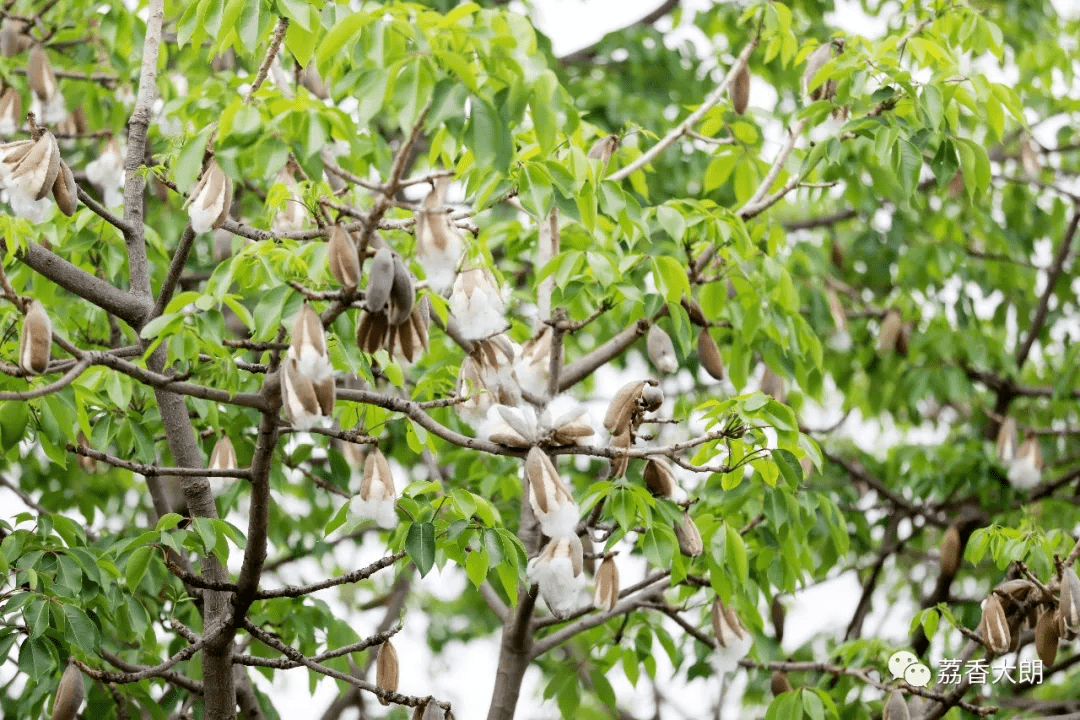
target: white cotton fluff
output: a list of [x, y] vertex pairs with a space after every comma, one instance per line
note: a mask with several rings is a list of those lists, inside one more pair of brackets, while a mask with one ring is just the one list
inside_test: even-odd
[[325, 380], [333, 375], [333, 368], [327, 354], [321, 354], [311, 343], [306, 343], [301, 347], [298, 359], [298, 366], [301, 373], [313, 383], [317, 383]]
[[118, 189], [123, 187], [125, 180], [123, 153], [115, 140], [110, 140], [106, 145], [100, 156], [87, 164], [85, 169], [88, 181], [103, 189], [107, 206], [112, 207], [122, 202], [122, 194]]
[[[551, 541], [540, 554], [529, 563], [527, 571], [527, 582], [538, 584], [540, 593], [553, 615], [560, 618], [566, 617], [583, 604], [582, 595], [585, 584], [584, 574], [581, 570], [580, 543], [576, 536]], [[576, 561], [570, 555], [576, 551], [578, 556]], [[576, 543], [576, 547], [572, 548], [571, 543]]]
[[372, 487], [372, 497], [366, 500], [357, 495], [350, 500], [350, 512], [360, 517], [373, 520], [382, 528], [389, 529], [396, 527], [398, 520], [394, 496], [384, 497], [382, 487]]
[[1010, 484], [1015, 487], [1020, 489], [1029, 490], [1038, 485], [1041, 481], [1041, 470], [1036, 464], [1033, 458], [1025, 456], [1015, 458], [1009, 465], [1007, 478]]
[[13, 213], [18, 217], [25, 218], [34, 224], [43, 223], [48, 214], [50, 206], [49, 195], [39, 200], [35, 200], [30, 196], [13, 187], [9, 192], [9, 200]]
[[495, 404], [490, 406], [484, 419], [475, 426], [479, 438], [512, 447], [527, 448], [535, 443], [538, 427], [535, 410], [531, 406], [515, 407]]
[[547, 390], [550, 369], [551, 347], [551, 330], [546, 326], [540, 335], [526, 343], [518, 354], [514, 371], [521, 389], [534, 395], [543, 396]]
[[17, 131], [16, 120], [10, 117], [0, 117], [0, 135], [8, 136], [13, 134]]
[[723, 675], [738, 669], [738, 662], [747, 655], [753, 643], [753, 637], [745, 630], [742, 638], [736, 638], [728, 647], [718, 647], [712, 655], [714, 662], [714, 666], [718, 674]]
[[829, 344], [831, 348], [839, 352], [846, 352], [852, 349], [852, 342], [850, 334], [847, 330], [842, 330], [835, 333], [830, 340]]
[[538, 517], [543, 533], [549, 537], [565, 537], [571, 535], [575, 530], [580, 518], [580, 511], [576, 502], [570, 501], [557, 506], [543, 517]]
[[587, 445], [596, 433], [594, 423], [587, 409], [577, 401], [567, 395], [562, 395], [554, 397], [541, 414], [539, 421], [541, 431], [552, 431], [557, 444]]
[[450, 310], [457, 322], [462, 337], [467, 340], [481, 340], [504, 331], [508, 326], [504, 314], [506, 308], [493, 277], [483, 268], [472, 268], [459, 274], [453, 284], [453, 291], [449, 299]]
[[35, 93], [31, 93], [31, 109], [41, 123], [52, 126], [60, 124], [67, 118], [68, 114], [63, 95], [56, 91], [43, 105]]

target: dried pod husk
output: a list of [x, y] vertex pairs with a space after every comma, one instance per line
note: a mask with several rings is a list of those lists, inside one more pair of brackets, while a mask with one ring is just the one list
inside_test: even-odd
[[359, 492], [351, 501], [351, 509], [362, 517], [373, 519], [384, 529], [393, 529], [398, 523], [396, 508], [396, 490], [389, 465], [385, 457], [377, 447], [365, 457], [363, 476]]
[[301, 370], [296, 357], [289, 351], [283, 363], [281, 387], [283, 404], [289, 423], [300, 430], [307, 430], [332, 413], [335, 397], [335, 388], [332, 376], [323, 381], [313, 382]]
[[896, 353], [906, 358], [909, 352], [914, 327], [913, 321], [904, 321], [901, 326], [900, 332], [897, 339], [896, 348]]
[[635, 381], [625, 385], [617, 391], [609, 406], [604, 419], [604, 427], [613, 435], [628, 431], [634, 414], [639, 410], [639, 403], [642, 392], [646, 385], [644, 381]]
[[620, 589], [618, 569], [612, 555], [607, 555], [601, 563], [596, 575], [593, 602], [595, 608], [608, 611], [613, 610], [618, 601]]
[[616, 135], [608, 135], [601, 138], [594, 143], [588, 152], [587, 157], [600, 160], [602, 164], [606, 166], [614, 153], [619, 147], [621, 143], [621, 139]]
[[392, 251], [386, 247], [378, 249], [372, 261], [368, 273], [368, 282], [365, 297], [365, 307], [370, 313], [374, 313], [383, 311], [390, 297], [394, 279], [394, 257]]
[[1025, 136], [1020, 143], [1020, 159], [1022, 168], [1029, 179], [1033, 180], [1037, 178], [1041, 171], [1041, 164], [1033, 144], [1030, 137]]
[[525, 474], [529, 487], [529, 502], [534, 514], [541, 526], [542, 531], [549, 537], [564, 537], [573, 533], [579, 520], [579, 510], [570, 490], [559, 476], [556, 468], [546, 453], [536, 447], [532, 447], [527, 454], [525, 465]]
[[34, 146], [34, 142], [30, 140], [21, 140], [0, 145], [0, 184], [6, 184], [14, 169], [23, 158], [27, 155]]
[[590, 576], [594, 576], [596, 569], [596, 561], [593, 555], [595, 551], [593, 542], [588, 532], [579, 537], [583, 550], [583, 568], [585, 573]]
[[698, 336], [697, 343], [697, 348], [699, 363], [706, 371], [710, 376], [717, 380], [723, 380], [725, 373], [718, 346], [711, 336], [707, 328], [702, 328]]
[[60, 170], [54, 182], [52, 190], [55, 202], [63, 214], [69, 217], [73, 216], [78, 206], [77, 187], [71, 169], [65, 162], [60, 161]]
[[231, 206], [233, 189], [231, 180], [221, 169], [216, 160], [211, 159], [204, 169], [198, 181], [189, 193], [187, 204], [188, 215], [194, 232], [201, 233], [220, 227], [228, 217]]
[[14, 132], [22, 123], [22, 106], [21, 97], [18, 91], [12, 86], [8, 86], [0, 96], [0, 127], [6, 126], [5, 130], [9, 133]]
[[51, 321], [46, 312], [43, 305], [37, 300], [32, 300], [25, 316], [20, 339], [19, 360], [19, 366], [25, 372], [32, 375], [37, 375], [46, 371], [51, 354], [52, 330]]
[[389, 326], [389, 332], [387, 336], [387, 351], [392, 355], [397, 355], [410, 364], [428, 349], [429, 304], [426, 297], [422, 297], [420, 301], [415, 303], [407, 322]]
[[587, 410], [583, 407], [579, 407], [557, 418], [552, 424], [552, 433], [551, 438], [553, 443], [559, 445], [574, 445], [584, 438], [589, 437], [595, 434]]
[[997, 595], [992, 591], [984, 605], [980, 624], [984, 645], [995, 654], [1001, 654], [1007, 652], [1012, 643], [1012, 639], [1007, 618], [1002, 605]]
[[774, 629], [775, 637], [778, 644], [782, 643], [786, 614], [786, 610], [780, 598], [780, 595], [774, 595], [770, 605], [770, 616]]
[[830, 43], [824, 43], [807, 57], [806, 65], [801, 82], [804, 95], [808, 95], [811, 100], [828, 99], [828, 81], [819, 84], [811, 90], [811, 85], [817, 73], [829, 60], [832, 54], [832, 48]]
[[[609, 478], [616, 478], [622, 477], [625, 473], [629, 462], [629, 455], [621, 454], [610, 459]], [[610, 440], [610, 447], [615, 450], [628, 450], [631, 445], [631, 436], [629, 428], [620, 433], [612, 436]]]
[[84, 699], [85, 693], [81, 671], [74, 663], [69, 661], [58, 685], [51, 716], [51, 720], [74, 720], [78, 709]]
[[709, 322], [700, 306], [691, 298], [684, 295], [681, 300], [682, 305], [686, 311], [691, 322], [701, 327], [709, 327]]
[[1058, 648], [1059, 638], [1055, 612], [1051, 609], [1045, 609], [1039, 616], [1035, 629], [1035, 645], [1038, 656], [1045, 666], [1049, 667], [1054, 663]]
[[1004, 463], [1010, 463], [1016, 457], [1018, 445], [1018, 435], [1016, 421], [1010, 417], [1005, 417], [1000, 425], [996, 445], [996, 452], [998, 460]]
[[732, 83], [730, 92], [732, 101], [733, 108], [737, 114], [741, 115], [745, 113], [748, 105], [750, 86], [750, 75], [748, 64], [744, 63], [735, 76]]
[[1063, 569], [1060, 586], [1059, 605], [1063, 624], [1066, 630], [1071, 633], [1080, 632], [1080, 580], [1072, 566]]
[[664, 401], [664, 394], [658, 385], [646, 384], [641, 393], [641, 403], [644, 410], [651, 412], [658, 410], [662, 405]]
[[890, 694], [883, 711], [882, 720], [910, 720], [910, 715], [908, 707], [902, 693], [898, 690], [893, 690]]
[[748, 633], [741, 623], [733, 608], [726, 606], [718, 596], [714, 601], [711, 608], [711, 621], [715, 638], [719, 646], [723, 648], [731, 647], [736, 642], [745, 638]]
[[942, 576], [951, 577], [955, 576], [960, 564], [961, 558], [961, 540], [959, 532], [955, 525], [950, 525], [947, 529], [942, 538], [940, 545], [940, 554], [939, 563]]
[[34, 40], [25, 32], [29, 26], [21, 21], [10, 18], [5, 18], [0, 25], [0, 55], [7, 57], [12, 57], [34, 46]]
[[453, 284], [456, 268], [464, 251], [464, 239], [442, 207], [452, 178], [444, 176], [437, 179], [431, 192], [426, 196], [416, 214], [416, 260], [422, 266], [429, 288], [436, 292], [441, 293]]
[[770, 684], [770, 688], [773, 695], [777, 696], [785, 692], [792, 692], [793, 688], [785, 672], [777, 670], [772, 672]]
[[353, 289], [358, 286], [361, 275], [361, 268], [356, 247], [350, 233], [340, 226], [336, 224], [330, 231], [328, 243], [328, 259], [331, 272], [339, 284], [348, 289]]
[[[396, 692], [398, 688], [399, 674], [399, 667], [397, 653], [391, 642], [387, 640], [381, 645], [377, 655], [376, 664], [376, 684], [379, 688], [392, 692]], [[386, 707], [390, 702], [380, 697], [379, 702]]]
[[772, 397], [779, 402], [786, 403], [786, 391], [784, 387], [783, 379], [774, 372], [770, 367], [766, 366], [760, 385], [761, 392]]
[[1062, 640], [1071, 641], [1077, 637], [1077, 633], [1069, 630], [1064, 624], [1064, 620], [1060, 605], [1054, 614], [1055, 616], [1055, 622], [1058, 635]]
[[361, 315], [357, 331], [357, 344], [360, 349], [370, 354], [374, 354], [382, 346], [387, 334], [389, 325], [386, 313], [381, 311], [377, 312], [371, 312], [364, 310]]
[[46, 102], [56, 93], [58, 88], [55, 75], [43, 47], [38, 43], [29, 49], [27, 72], [29, 84], [32, 90], [42, 102]]
[[234, 447], [230, 439], [227, 435], [223, 435], [217, 442], [211, 452], [208, 468], [212, 470], [234, 470], [238, 468], [238, 461]]
[[13, 169], [8, 180], [8, 188], [39, 201], [51, 192], [60, 170], [60, 152], [54, 137], [50, 132], [45, 131]]
[[648, 356], [653, 365], [661, 372], [668, 373], [674, 372], [678, 367], [678, 362], [672, 340], [668, 334], [658, 326], [654, 324], [650, 328], [647, 335], [647, 350]]
[[882, 357], [896, 351], [902, 324], [902, 317], [898, 309], [892, 308], [887, 311], [881, 322], [878, 338], [878, 354]]
[[674, 472], [666, 462], [658, 458], [648, 458], [643, 474], [646, 485], [650, 492], [655, 496], [674, 499], [678, 485]]
[[681, 553], [689, 557], [697, 557], [701, 555], [704, 549], [702, 539], [699, 531], [688, 512], [684, 512], [681, 521], [674, 523], [674, 530]]
[[412, 276], [400, 257], [395, 256], [393, 263], [393, 278], [390, 296], [390, 308], [388, 314], [389, 325], [397, 326], [408, 320], [413, 308], [415, 300], [415, 289]]

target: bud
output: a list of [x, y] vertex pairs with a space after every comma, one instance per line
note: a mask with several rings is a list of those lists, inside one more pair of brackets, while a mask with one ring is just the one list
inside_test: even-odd
[[381, 311], [372, 313], [365, 310], [361, 314], [357, 330], [357, 344], [360, 349], [370, 354], [374, 354], [383, 344], [388, 332], [388, 322], [386, 313]]
[[1057, 654], [1059, 639], [1054, 610], [1046, 609], [1039, 616], [1035, 629], [1035, 645], [1038, 656], [1044, 665], [1048, 667], [1053, 665]]
[[389, 326], [389, 333], [387, 339], [387, 349], [389, 353], [408, 363], [414, 362], [428, 348], [429, 302], [426, 297], [422, 297], [420, 301], [415, 304], [407, 322], [396, 325]]
[[634, 414], [639, 411], [639, 402], [642, 392], [646, 385], [644, 381], [635, 381], [625, 385], [618, 390], [612, 400], [605, 415], [604, 428], [614, 435], [629, 431]]
[[293, 328], [290, 346], [290, 354], [296, 358], [301, 372], [314, 383], [333, 378], [333, 370], [327, 351], [326, 338], [321, 319], [305, 301], [297, 316]]
[[545, 452], [533, 446], [529, 451], [525, 463], [525, 474], [529, 487], [529, 502], [535, 516], [539, 522], [545, 535], [552, 537], [565, 537], [573, 534], [579, 519], [579, 510], [570, 490], [560, 478], [556, 468]]
[[621, 146], [621, 139], [616, 135], [613, 134], [602, 137], [594, 143], [588, 152], [587, 157], [591, 159], [599, 159], [602, 165], [607, 166], [613, 154]]
[[1062, 574], [1059, 597], [1062, 622], [1066, 630], [1071, 633], [1080, 632], [1080, 580], [1072, 567], [1066, 567]]
[[688, 512], [684, 512], [681, 521], [674, 523], [674, 529], [681, 553], [689, 557], [699, 557], [703, 552], [703, 542], [699, 531]]
[[85, 693], [81, 671], [70, 659], [58, 685], [51, 716], [52, 720], [75, 720], [77, 711], [84, 699]]
[[980, 627], [983, 637], [983, 643], [993, 654], [1001, 654], [1008, 651], [1012, 641], [1011, 634], [1003, 607], [997, 595], [992, 591], [984, 603]]
[[234, 447], [230, 439], [227, 435], [223, 435], [217, 442], [211, 452], [208, 469], [215, 470], [234, 470], [238, 468], [238, 462]]
[[509, 326], [504, 317], [505, 305], [493, 276], [486, 269], [475, 267], [459, 273], [453, 284], [453, 291], [449, 299], [450, 310], [457, 322], [463, 337], [468, 340], [480, 340], [502, 332]]
[[1009, 483], [1018, 488], [1030, 490], [1039, 484], [1041, 480], [1042, 461], [1041, 450], [1037, 437], [1031, 436], [1022, 443], [1015, 459], [1010, 465], [1007, 476]]
[[910, 715], [908, 707], [902, 693], [898, 690], [893, 690], [890, 694], [883, 711], [882, 720], [910, 720]]
[[36, 300], [31, 300], [24, 321], [20, 340], [19, 363], [20, 368], [28, 374], [37, 375], [46, 371], [51, 354], [52, 330], [51, 322], [42, 304]]
[[641, 401], [642, 406], [645, 411], [655, 411], [659, 409], [663, 403], [664, 399], [664, 393], [656, 384], [647, 384], [642, 390]]
[[660, 372], [669, 373], [673, 372], [679, 367], [673, 344], [669, 335], [655, 324], [650, 327], [647, 337], [647, 354], [652, 363]]
[[763, 393], [772, 397], [780, 403], [786, 403], [786, 393], [783, 381], [770, 367], [766, 366], [760, 384], [760, 391]]
[[64, 162], [60, 160], [60, 170], [53, 184], [52, 191], [54, 199], [58, 207], [64, 215], [69, 217], [73, 216], [78, 205], [77, 187], [70, 167]]
[[215, 160], [211, 159], [203, 171], [198, 181], [189, 193], [187, 204], [188, 213], [193, 232], [202, 233], [221, 226], [228, 217], [232, 201], [232, 181], [221, 169]]
[[553, 615], [560, 619], [565, 618], [577, 608], [577, 598], [584, 585], [583, 562], [583, 553], [581, 541], [576, 535], [572, 534], [567, 537], [554, 538], [549, 541], [538, 556], [529, 562], [526, 577], [528, 582], [538, 584], [540, 592]]
[[613, 610], [619, 598], [619, 574], [613, 556], [607, 555], [601, 563], [596, 575], [593, 603], [594, 608], [609, 611]]
[[732, 608], [726, 606], [719, 597], [715, 597], [711, 610], [712, 627], [717, 644], [722, 648], [733, 648], [749, 638], [749, 633], [742, 625], [737, 614]]
[[11, 135], [21, 126], [23, 117], [22, 112], [21, 97], [18, 91], [13, 87], [9, 86], [0, 95], [0, 135]]
[[283, 406], [290, 424], [299, 430], [307, 430], [330, 416], [334, 406], [335, 388], [333, 376], [314, 384], [302, 371], [296, 358], [291, 350], [286, 352], [283, 363], [281, 385]]
[[[622, 477], [625, 473], [629, 462], [629, 456], [621, 452], [610, 459], [609, 478], [616, 478]], [[631, 446], [631, 438], [630, 429], [628, 428], [621, 433], [613, 435], [610, 439], [609, 445], [613, 450], [620, 451], [627, 451]]]
[[771, 679], [771, 692], [775, 697], [785, 692], [792, 692], [793, 688], [789, 681], [786, 673], [778, 670], [772, 672]]
[[646, 485], [650, 492], [655, 496], [673, 500], [679, 487], [678, 483], [673, 471], [665, 461], [655, 457], [650, 457], [647, 462], [643, 474]]
[[1006, 416], [1000, 425], [997, 437], [997, 456], [998, 460], [1007, 465], [1015, 459], [1016, 455], [1018, 440], [1017, 426], [1014, 419]]
[[413, 308], [415, 300], [415, 290], [412, 276], [399, 256], [394, 256], [393, 277], [390, 296], [390, 307], [388, 315], [388, 321], [391, 326], [397, 326], [408, 320]]
[[361, 517], [375, 520], [379, 526], [385, 529], [392, 529], [397, 525], [398, 519], [396, 508], [396, 491], [389, 465], [385, 457], [377, 447], [366, 456], [364, 471], [359, 493], [350, 502], [350, 510]]
[[878, 354], [883, 357], [896, 351], [898, 339], [901, 331], [902, 319], [899, 310], [892, 308], [887, 311], [881, 323], [878, 339]]
[[940, 546], [940, 554], [939, 563], [942, 576], [951, 577], [955, 576], [961, 560], [961, 538], [957, 528], [954, 523], [948, 527], [942, 538]]
[[697, 349], [699, 362], [702, 368], [712, 377], [717, 380], [723, 380], [725, 375], [724, 368], [720, 355], [718, 346], [711, 336], [707, 328], [702, 328], [697, 339]]
[[544, 325], [540, 333], [525, 343], [515, 366], [515, 374], [521, 389], [538, 396], [543, 396], [547, 391], [550, 370], [552, 331], [551, 327]]
[[42, 200], [52, 189], [60, 170], [60, 156], [59, 149], [51, 132], [45, 131], [13, 169], [7, 183], [8, 189], [34, 200]]
[[437, 179], [432, 190], [425, 198], [416, 214], [416, 259], [423, 269], [428, 283], [428, 287], [441, 294], [453, 284], [457, 266], [464, 251], [464, 241], [459, 231], [453, 225], [448, 214], [442, 210], [447, 190], [452, 178], [443, 176]]
[[335, 224], [330, 231], [328, 243], [328, 259], [331, 273], [340, 285], [347, 289], [355, 289], [359, 284], [361, 273], [361, 269], [355, 244], [349, 232], [340, 226]]
[[734, 110], [737, 114], [741, 115], [745, 113], [748, 105], [750, 86], [750, 73], [748, 68], [748, 64], [743, 64], [735, 76], [730, 89], [730, 93]]
[[[399, 677], [399, 665], [396, 651], [390, 641], [386, 640], [381, 645], [377, 655], [376, 664], [376, 685], [381, 689], [393, 692], [397, 692]], [[386, 707], [390, 702], [380, 697], [379, 702]]]

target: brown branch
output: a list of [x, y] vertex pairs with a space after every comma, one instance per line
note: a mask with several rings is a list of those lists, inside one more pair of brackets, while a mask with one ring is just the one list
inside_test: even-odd
[[340, 585], [357, 582], [369, 577], [379, 570], [392, 565], [407, 555], [404, 550], [382, 558], [365, 567], [344, 575], [306, 586], [288, 586], [273, 590], [258, 590], [255, 595], [256, 599], [290, 598], [301, 597], [321, 590]]
[[1021, 368], [1027, 359], [1033, 344], [1044, 325], [1048, 314], [1050, 298], [1054, 292], [1056, 284], [1064, 269], [1080, 219], [1080, 205], [1075, 210], [1065, 235], [1052, 264], [1047, 273], [1046, 286], [1040, 299], [1031, 325], [1023, 342], [1017, 350], [1016, 359], [1017, 368]]
[[272, 64], [279, 51], [289, 24], [289, 18], [282, 16], [278, 20], [265, 57], [259, 68], [245, 99], [245, 104], [251, 104], [257, 91], [265, 80]]

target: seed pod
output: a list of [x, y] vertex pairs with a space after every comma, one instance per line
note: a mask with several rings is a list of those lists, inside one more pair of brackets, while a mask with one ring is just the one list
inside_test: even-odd
[[1072, 566], [1065, 568], [1062, 574], [1059, 597], [1062, 620], [1065, 629], [1071, 633], [1080, 632], [1080, 580]]
[[54, 199], [58, 207], [65, 216], [72, 217], [78, 205], [77, 188], [71, 169], [65, 162], [60, 161], [60, 171], [57, 175], [52, 188]]
[[212, 470], [233, 470], [238, 468], [238, 462], [234, 447], [230, 439], [227, 435], [223, 435], [216, 443], [211, 453], [208, 468]]
[[824, 43], [806, 58], [806, 66], [801, 82], [804, 95], [808, 95], [810, 99], [815, 101], [821, 99], [824, 93], [825, 100], [829, 97], [826, 93], [825, 83], [819, 83], [812, 91], [810, 87], [816, 74], [831, 58], [832, 50], [830, 43]]
[[679, 546], [680, 552], [689, 557], [699, 557], [703, 552], [703, 542], [699, 531], [688, 512], [684, 512], [681, 521], [674, 523], [674, 530]]
[[30, 140], [21, 140], [8, 143], [0, 144], [0, 184], [5, 184], [9, 180], [14, 169], [18, 164], [29, 152], [34, 147], [34, 142]]
[[[390, 641], [386, 639], [379, 649], [376, 662], [376, 684], [379, 688], [392, 692], [397, 692], [399, 677], [399, 667], [397, 653]], [[386, 707], [390, 702], [380, 697], [379, 702]]]
[[368, 274], [368, 283], [365, 298], [365, 308], [372, 313], [383, 311], [390, 297], [394, 278], [394, 257], [389, 248], [383, 247], [378, 250], [373, 259]]
[[902, 324], [902, 318], [899, 310], [892, 308], [887, 311], [881, 323], [878, 339], [878, 354], [883, 357], [888, 354], [896, 351]]
[[707, 328], [702, 328], [697, 339], [697, 349], [699, 362], [702, 368], [712, 377], [717, 380], [724, 380], [724, 368], [717, 345], [711, 336]]
[[215, 160], [211, 159], [203, 171], [198, 181], [189, 193], [187, 204], [188, 213], [193, 232], [202, 233], [221, 226], [228, 217], [232, 201], [232, 181], [221, 169]]
[[591, 436], [595, 434], [588, 412], [584, 407], [578, 407], [559, 417], [552, 424], [552, 442], [559, 445], [576, 445], [580, 439]]
[[643, 409], [650, 412], [658, 410], [664, 402], [664, 392], [656, 385], [650, 384], [646, 384], [642, 391], [641, 398], [641, 402]]
[[1055, 662], [1059, 639], [1054, 610], [1046, 609], [1039, 616], [1035, 629], [1035, 645], [1038, 656], [1045, 666], [1050, 667]]
[[750, 73], [748, 68], [748, 64], [743, 64], [733, 80], [731, 87], [731, 96], [733, 108], [737, 114], [741, 115], [745, 113], [748, 105], [750, 85]]
[[908, 707], [902, 693], [898, 690], [893, 690], [890, 694], [883, 711], [882, 720], [910, 720], [910, 715]]
[[60, 170], [60, 154], [54, 136], [46, 130], [13, 169], [8, 182], [8, 187], [36, 200], [44, 198], [52, 189]]
[[32, 300], [25, 316], [20, 340], [19, 365], [24, 372], [34, 375], [40, 374], [46, 371], [51, 353], [51, 337], [52, 331], [51, 322], [42, 304], [36, 300]]
[[1020, 143], [1020, 159], [1022, 168], [1029, 179], [1033, 180], [1037, 178], [1041, 171], [1041, 165], [1038, 156], [1032, 143], [1029, 137], [1025, 136]]
[[1009, 650], [1012, 640], [1007, 618], [1001, 603], [997, 595], [992, 591], [984, 604], [980, 626], [982, 632], [984, 645], [992, 652], [996, 654], [1001, 654]]
[[[610, 459], [609, 478], [621, 478], [625, 473], [629, 462], [629, 456], [624, 454]], [[612, 436], [610, 440], [610, 448], [617, 450], [628, 450], [631, 445], [631, 439], [629, 427], [621, 433]]]
[[388, 322], [386, 313], [381, 311], [372, 313], [365, 310], [361, 315], [357, 332], [357, 343], [359, 348], [370, 354], [374, 354], [382, 346], [388, 330]]
[[527, 455], [525, 465], [525, 474], [529, 487], [529, 502], [544, 534], [550, 537], [563, 537], [572, 534], [579, 519], [579, 511], [571, 492], [559, 476], [556, 468], [546, 453], [536, 447], [532, 447]]
[[725, 648], [731, 647], [734, 643], [745, 638], [748, 634], [734, 610], [723, 603], [717, 596], [711, 606], [711, 616], [712, 626], [715, 638], [720, 647]]
[[1067, 641], [1071, 641], [1077, 637], [1077, 633], [1070, 631], [1065, 625], [1063, 615], [1059, 606], [1055, 613], [1055, 622], [1057, 633], [1060, 639]]
[[428, 325], [429, 321], [428, 302], [427, 297], [422, 297], [420, 301], [415, 304], [407, 322], [396, 325], [390, 325], [386, 343], [386, 349], [390, 354], [395, 355], [409, 363], [412, 362], [428, 349]]
[[684, 295], [681, 299], [681, 303], [686, 311], [691, 322], [702, 327], [708, 327], [709, 323], [700, 306], [690, 297]]
[[810, 477], [814, 470], [814, 466], [812, 461], [808, 456], [804, 456], [798, 460], [799, 462], [802, 473], [802, 478], [805, 480]]
[[770, 367], [766, 366], [760, 385], [760, 391], [772, 397], [780, 403], [786, 403], [786, 393], [783, 381]]
[[449, 216], [442, 208], [452, 178], [444, 176], [437, 179], [432, 190], [425, 198], [416, 214], [416, 259], [423, 269], [429, 288], [436, 292], [441, 293], [453, 284], [456, 268], [464, 251], [464, 240], [461, 234], [451, 221]]
[[773, 596], [770, 606], [770, 615], [774, 630], [775, 637], [778, 644], [782, 643], [786, 614], [786, 610], [780, 599], [780, 594]]
[[772, 672], [770, 686], [772, 694], [777, 696], [785, 692], [792, 692], [793, 688], [785, 672], [777, 670]]
[[296, 358], [301, 372], [314, 383], [333, 378], [333, 369], [329, 359], [325, 332], [319, 315], [305, 302], [296, 317], [293, 328], [290, 346], [290, 355]]
[[[78, 453], [77, 460], [83, 471], [89, 474], [97, 471], [97, 461], [93, 458]], [[80, 431], [77, 437], [77, 446], [89, 449], [90, 447], [89, 442], [84, 433]]]
[[422, 706], [414, 707], [413, 720], [447, 720], [447, 717], [442, 707], [434, 700], [430, 699]]
[[5, 18], [0, 25], [0, 55], [11, 57], [26, 50], [34, 45], [33, 39], [24, 33], [28, 27], [26, 23], [10, 18]]
[[678, 485], [677, 480], [671, 467], [663, 460], [654, 457], [648, 459], [643, 474], [646, 485], [650, 492], [655, 496], [673, 499]]
[[954, 577], [958, 569], [961, 559], [961, 540], [959, 532], [955, 525], [950, 525], [944, 534], [940, 546], [940, 566], [941, 574], [946, 577]]
[[621, 139], [616, 135], [608, 135], [601, 138], [595, 142], [588, 152], [587, 157], [591, 159], [596, 159], [600, 160], [602, 165], [606, 166], [609, 162], [613, 154], [619, 147], [621, 143]]
[[1018, 441], [1018, 436], [1016, 423], [1014, 419], [1010, 417], [1006, 417], [1001, 423], [997, 437], [997, 456], [998, 460], [1004, 463], [1011, 463], [1016, 456]]
[[8, 124], [11, 133], [22, 124], [22, 112], [21, 97], [18, 91], [14, 87], [8, 86], [0, 96], [0, 123]]
[[300, 84], [317, 97], [324, 100], [330, 97], [330, 93], [329, 89], [320, 76], [314, 63], [309, 63], [300, 74], [299, 79]]
[[35, 44], [29, 51], [27, 72], [30, 87], [42, 102], [48, 101], [57, 91], [57, 82], [50, 63], [44, 50], [40, 44]]
[[85, 693], [81, 670], [70, 660], [58, 685], [51, 716], [52, 720], [74, 720], [78, 709], [84, 699]]
[[607, 555], [601, 563], [596, 576], [593, 603], [595, 608], [609, 611], [613, 610], [619, 598], [619, 574], [613, 556]]
[[604, 419], [604, 427], [614, 435], [628, 431], [634, 414], [639, 410], [638, 405], [642, 392], [646, 385], [644, 381], [635, 381], [625, 385], [617, 391], [609, 406]]
[[361, 269], [355, 244], [349, 232], [340, 226], [336, 225], [330, 230], [328, 245], [328, 258], [331, 272], [339, 284], [348, 289], [353, 289], [358, 286], [361, 274]]
[[401, 324], [407, 320], [412, 311], [415, 299], [415, 292], [413, 280], [411, 274], [400, 258], [395, 255], [393, 267], [393, 278], [390, 296], [390, 309], [388, 315], [389, 325], [396, 326]]
[[324, 418], [329, 417], [333, 408], [335, 397], [335, 389], [333, 377], [314, 383], [301, 371], [298, 361], [292, 352], [288, 352], [283, 363], [281, 387], [283, 405], [291, 425], [302, 430], [308, 430]]
[[481, 340], [503, 332], [509, 327], [505, 317], [506, 305], [495, 277], [486, 268], [474, 267], [461, 271], [454, 280], [449, 302], [450, 310], [462, 337], [468, 340]]
[[584, 584], [582, 543], [575, 533], [567, 537], [553, 538], [545, 545], [538, 556], [529, 561], [526, 576], [526, 582], [538, 584], [540, 593], [554, 616], [563, 619], [577, 608], [577, 597]]
[[647, 337], [647, 351], [650, 361], [660, 372], [669, 373], [673, 372], [679, 367], [673, 344], [669, 335], [655, 324], [650, 327]]

